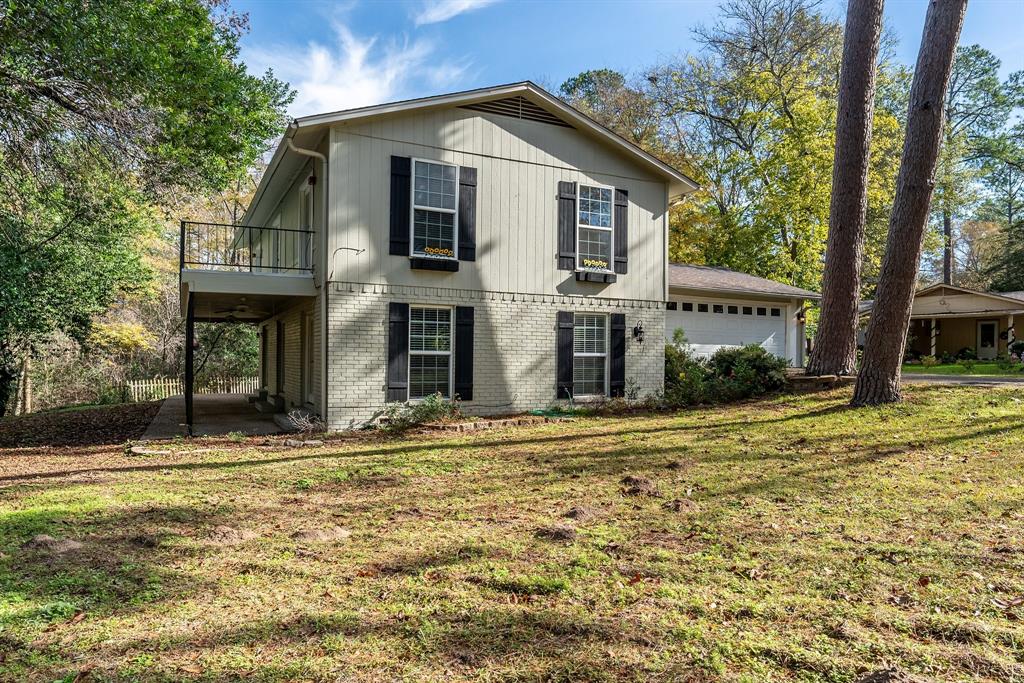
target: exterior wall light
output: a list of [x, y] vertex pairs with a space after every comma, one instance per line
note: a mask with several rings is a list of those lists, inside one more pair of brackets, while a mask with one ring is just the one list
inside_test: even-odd
[[633, 330], [633, 336], [637, 341], [637, 343], [642, 344], [644, 339], [644, 333], [643, 324], [642, 320], [638, 320]]

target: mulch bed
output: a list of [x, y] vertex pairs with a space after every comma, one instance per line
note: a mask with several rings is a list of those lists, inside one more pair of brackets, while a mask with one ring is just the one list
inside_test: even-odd
[[161, 401], [94, 407], [36, 413], [24, 416], [8, 417], [0, 420], [0, 448], [36, 447], [41, 446], [89, 446], [118, 444], [140, 437], [159, 409]]

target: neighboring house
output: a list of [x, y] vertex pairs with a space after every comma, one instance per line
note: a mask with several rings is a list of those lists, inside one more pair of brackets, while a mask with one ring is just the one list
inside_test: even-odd
[[820, 301], [820, 295], [810, 291], [758, 277], [722, 268], [695, 265], [671, 264], [669, 270], [669, 302], [666, 316], [667, 336], [671, 342], [677, 329], [681, 329], [689, 347], [699, 356], [709, 356], [721, 348], [758, 344], [775, 355], [786, 359], [794, 366], [803, 366], [806, 334], [804, 327], [806, 303]]
[[[668, 208], [698, 188], [692, 180], [528, 82], [299, 118], [290, 124], [267, 169], [240, 226], [182, 223], [181, 294], [186, 320], [186, 386], [194, 365], [193, 330], [195, 321], [242, 321], [259, 325], [261, 381], [276, 410], [303, 408], [320, 415], [334, 429], [361, 425], [379, 415], [389, 403], [419, 400], [434, 393], [459, 398], [468, 414], [494, 414], [542, 408], [558, 400], [657, 393], [662, 390], [667, 303], [669, 299]], [[803, 292], [697, 289], [690, 292], [716, 300], [780, 307], [779, 320], [795, 320]], [[787, 326], [785, 332], [759, 329], [749, 337], [730, 334], [724, 343], [749, 339], [770, 344], [773, 351], [794, 359], [800, 346]], [[186, 391], [187, 412], [191, 421], [191, 393]]]
[[[1024, 316], [1024, 292], [985, 292], [942, 284], [936, 284], [915, 292], [908, 335], [908, 348], [914, 355], [942, 357], [945, 353], [954, 356], [964, 349], [972, 349], [980, 359], [991, 359], [1007, 355], [1008, 348], [1015, 338], [1014, 332], [1015, 316]], [[862, 315], [869, 316], [874, 302], [868, 301], [861, 304]]]

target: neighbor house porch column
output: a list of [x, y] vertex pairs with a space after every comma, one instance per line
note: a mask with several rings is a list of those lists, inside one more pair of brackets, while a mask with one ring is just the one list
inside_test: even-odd
[[930, 318], [930, 355], [935, 358], [937, 351], [937, 323], [936, 318]]
[[1009, 313], [1007, 324], [1007, 357], [1009, 357], [1010, 352], [1010, 348], [1015, 341], [1014, 324], [1014, 315]]

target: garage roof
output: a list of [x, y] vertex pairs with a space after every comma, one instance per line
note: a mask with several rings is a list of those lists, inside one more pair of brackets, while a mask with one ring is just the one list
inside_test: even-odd
[[720, 292], [791, 297], [817, 300], [821, 298], [819, 294], [803, 289], [764, 278], [719, 267], [672, 263], [669, 270], [669, 287]]

